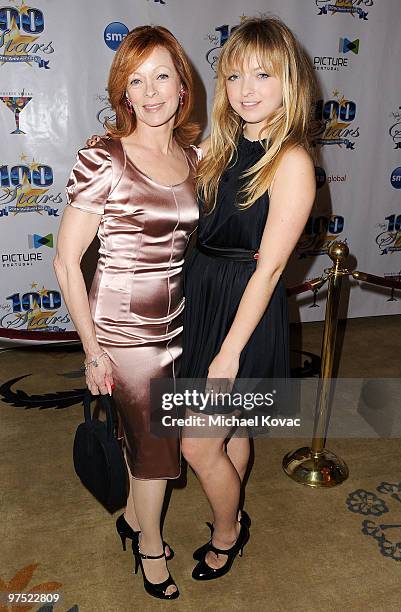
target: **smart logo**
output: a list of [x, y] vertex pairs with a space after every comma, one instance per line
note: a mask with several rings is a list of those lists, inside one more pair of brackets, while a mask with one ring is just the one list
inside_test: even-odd
[[401, 189], [401, 167], [398, 167], [392, 172], [391, 177], [391, 182], [392, 186], [396, 189]]
[[353, 52], [354, 54], [358, 54], [359, 52], [359, 39], [355, 39], [354, 41], [350, 41], [349, 39], [345, 38], [340, 38], [339, 41], [339, 52], [345, 54], [349, 52]]
[[22, 0], [20, 5], [14, 4], [14, 6], [0, 7], [0, 66], [9, 63], [18, 63], [22, 62], [31, 65], [36, 63], [39, 68], [50, 69], [49, 61], [42, 58], [39, 53], [47, 55], [54, 53], [53, 42], [39, 43], [37, 41], [44, 31], [45, 25], [44, 16], [41, 10], [29, 6]]
[[49, 248], [53, 248], [53, 234], [49, 234], [45, 236], [35, 234], [33, 235], [28, 235], [28, 244], [30, 249], [38, 249], [43, 246], [47, 246]]
[[107, 46], [114, 51], [116, 51], [121, 43], [128, 33], [129, 29], [123, 23], [119, 22], [113, 22], [108, 24], [104, 31], [104, 40]]

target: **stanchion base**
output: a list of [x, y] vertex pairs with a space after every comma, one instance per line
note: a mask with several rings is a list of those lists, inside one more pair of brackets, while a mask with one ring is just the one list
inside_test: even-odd
[[313, 487], [332, 487], [342, 483], [348, 478], [349, 472], [348, 468], [345, 462], [327, 449], [323, 449], [320, 453], [316, 453], [309, 447], [304, 447], [286, 454], [281, 465], [288, 476], [298, 483]]

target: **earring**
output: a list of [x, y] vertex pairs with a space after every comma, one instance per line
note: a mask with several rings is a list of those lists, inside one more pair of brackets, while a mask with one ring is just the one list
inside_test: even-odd
[[186, 92], [185, 88], [182, 85], [179, 94], [179, 102], [180, 106], [182, 106], [184, 102], [184, 99]]
[[133, 114], [134, 111], [132, 103], [127, 94], [126, 93], [126, 98], [125, 102], [127, 107], [127, 109], [130, 114]]

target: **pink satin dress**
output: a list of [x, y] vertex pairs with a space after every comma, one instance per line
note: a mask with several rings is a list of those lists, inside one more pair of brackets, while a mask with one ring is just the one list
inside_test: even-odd
[[164, 479], [177, 478], [180, 474], [180, 446], [178, 437], [159, 437], [150, 431], [151, 408], [150, 395], [150, 379], [155, 378], [175, 379], [179, 372], [179, 362], [182, 350], [182, 333], [184, 301], [182, 286], [183, 257], [191, 235], [196, 230], [198, 210], [194, 192], [194, 173], [197, 161], [196, 149], [191, 148], [183, 149], [188, 165], [188, 178], [180, 184], [168, 186], [157, 183], [138, 169], [128, 157], [119, 139], [103, 138], [93, 147], [80, 150], [67, 186], [67, 201], [70, 206], [102, 216], [97, 234], [100, 241], [99, 258], [89, 297], [90, 307], [98, 343], [110, 356], [116, 388], [113, 394], [123, 429], [126, 457], [132, 476], [141, 479]]

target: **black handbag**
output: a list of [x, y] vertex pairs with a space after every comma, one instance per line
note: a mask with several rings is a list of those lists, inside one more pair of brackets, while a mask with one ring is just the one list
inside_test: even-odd
[[127, 497], [127, 470], [122, 450], [115, 434], [116, 424], [115, 411], [110, 396], [106, 395], [98, 396], [106, 415], [106, 422], [92, 417], [91, 410], [91, 402], [94, 398], [88, 390], [85, 394], [83, 403], [85, 421], [78, 426], [74, 440], [73, 452], [74, 468], [82, 483], [107, 510], [112, 513], [126, 505]]

